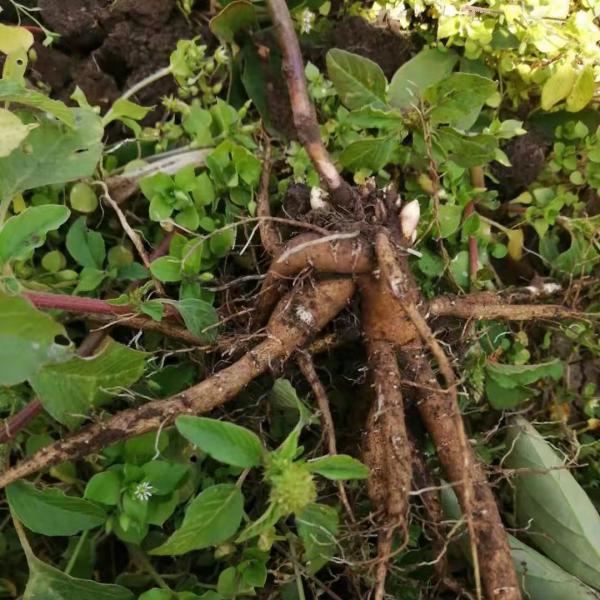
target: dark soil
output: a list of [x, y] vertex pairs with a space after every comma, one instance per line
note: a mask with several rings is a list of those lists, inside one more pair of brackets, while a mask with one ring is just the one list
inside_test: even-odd
[[[38, 57], [31, 70], [33, 80], [48, 87], [55, 97], [67, 100], [77, 85], [84, 91], [90, 103], [106, 108], [124, 91], [140, 80], [168, 64], [170, 55], [179, 40], [197, 36], [209, 40], [209, 34], [206, 26], [188, 22], [176, 7], [176, 0], [48, 0], [38, 0], [39, 16], [44, 25], [61, 36], [53, 48], [37, 48]], [[174, 82], [169, 78], [165, 78], [142, 90], [135, 98], [142, 104], [157, 105], [162, 96], [176, 92]], [[3, 17], [10, 20], [12, 13], [6, 12]], [[0, 0], [0, 7], [7, 3]]]

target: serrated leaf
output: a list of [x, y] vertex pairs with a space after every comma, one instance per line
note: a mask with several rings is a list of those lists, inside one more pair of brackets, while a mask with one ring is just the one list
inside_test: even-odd
[[600, 516], [588, 496], [553, 449], [533, 427], [523, 417], [516, 417], [509, 431], [507, 445], [509, 452], [505, 462], [506, 466], [519, 471], [515, 479], [516, 493], [516, 518], [519, 527], [525, 527], [530, 540], [551, 559], [568, 572], [595, 588], [600, 588]]
[[377, 171], [388, 164], [394, 152], [398, 145], [398, 140], [391, 136], [389, 137], [361, 139], [351, 143], [344, 149], [340, 155], [340, 161], [343, 167], [355, 171], [362, 169], [368, 169], [372, 171]]
[[[523, 543], [508, 533], [508, 541], [514, 565], [525, 596], [529, 600], [600, 600], [600, 594], [587, 586], [577, 578], [565, 571], [556, 564], [529, 546]], [[462, 515], [456, 496], [450, 486], [442, 486], [441, 497], [444, 511], [448, 518], [458, 521]], [[461, 537], [459, 544], [465, 557], [470, 560], [471, 555], [467, 535]]]
[[66, 206], [49, 204], [40, 206], [29, 207], [19, 214], [9, 218], [0, 229], [0, 265], [12, 260], [23, 260], [29, 257], [31, 251], [42, 246], [45, 242], [46, 234], [59, 228], [70, 217], [70, 211]]
[[241, 490], [232, 484], [218, 484], [203, 491], [189, 504], [182, 524], [164, 544], [150, 551], [151, 555], [178, 555], [220, 544], [235, 534], [242, 520], [244, 499]]
[[101, 233], [91, 230], [87, 226], [86, 217], [80, 216], [71, 226], [66, 237], [66, 246], [69, 253], [77, 263], [82, 266], [101, 270], [103, 266], [106, 255], [105, 242]]
[[257, 467], [263, 463], [264, 449], [260, 439], [254, 433], [247, 429], [231, 423], [203, 417], [184, 416], [176, 418], [176, 426], [181, 435], [219, 462], [243, 468]]
[[52, 99], [38, 91], [29, 88], [20, 82], [8, 79], [0, 79], [0, 100], [2, 101], [20, 104], [45, 112], [53, 114], [58, 119], [71, 128], [76, 127], [77, 110], [69, 107], [61, 101]]
[[8, 156], [14, 150], [19, 147], [33, 128], [35, 128], [35, 124], [26, 125], [13, 113], [0, 107], [0, 158]]
[[566, 99], [566, 110], [569, 112], [578, 112], [582, 110], [592, 101], [595, 91], [594, 69], [592, 65], [586, 65], [578, 75], [570, 92]]
[[26, 144], [13, 151], [9, 156], [0, 158], [0, 199], [10, 199], [20, 192], [41, 186], [66, 182], [92, 175], [100, 159], [103, 147], [102, 143], [103, 129], [100, 118], [93, 112], [83, 109], [71, 109], [75, 115], [75, 128], [71, 129], [43, 115], [39, 115], [29, 122], [39, 125], [29, 133]]
[[[426, 91], [424, 97], [432, 106], [429, 116], [433, 124], [446, 124], [464, 129], [468, 129], [476, 119], [485, 102], [496, 90], [496, 83], [490, 79], [478, 75], [466, 73], [454, 73]], [[466, 116], [469, 122], [465, 123]]]
[[560, 66], [544, 84], [542, 89], [541, 100], [541, 106], [543, 110], [549, 110], [558, 103], [565, 99], [570, 94], [576, 80], [577, 74], [571, 64], [567, 63]]
[[362, 56], [338, 49], [330, 49], [326, 56], [326, 62], [329, 77], [333, 83], [343, 104], [350, 109], [358, 109], [371, 104], [376, 108], [386, 108], [385, 96], [387, 81], [381, 68], [374, 62]]
[[458, 61], [458, 57], [453, 51], [443, 52], [437, 49], [426, 48], [417, 54], [399, 68], [394, 75], [388, 90], [390, 104], [398, 108], [404, 109], [416, 104], [426, 89], [448, 77]]
[[31, 483], [26, 481], [18, 481], [7, 487], [6, 494], [11, 510], [26, 527], [32, 531], [48, 536], [68, 536], [103, 525], [107, 515], [103, 509], [88, 500], [72, 496], [65, 495], [61, 490], [54, 488], [39, 490]]
[[18, 297], [0, 296], [0, 385], [10, 386], [23, 382], [34, 375], [42, 365], [63, 358], [66, 348], [55, 343], [55, 337], [66, 334], [64, 327], [49, 316], [36, 309], [23, 298]]
[[314, 574], [332, 558], [337, 547], [336, 537], [339, 526], [339, 517], [334, 508], [322, 504], [314, 503], [307, 506], [296, 518], [296, 526], [304, 547], [304, 559], [310, 574]]
[[104, 399], [110, 398], [109, 391], [115, 388], [126, 388], [136, 382], [144, 373], [146, 354], [111, 340], [102, 351], [91, 358], [73, 357], [70, 361], [44, 367], [29, 380], [38, 395], [45, 409], [54, 419], [70, 427], [74, 427], [80, 423], [93, 407], [101, 404]]
[[27, 558], [30, 572], [26, 588], [22, 600], [133, 600], [134, 596], [129, 590], [119, 585], [103, 584], [90, 580], [74, 578], [43, 562], [32, 556]]
[[359, 461], [347, 455], [339, 454], [338, 455], [324, 456], [307, 462], [307, 466], [312, 473], [316, 473], [331, 480], [335, 480], [366, 479], [369, 475], [369, 468]]
[[203, 300], [195, 298], [185, 298], [173, 304], [181, 315], [188, 330], [205, 343], [210, 343], [215, 341], [217, 337], [218, 331], [217, 325], [219, 321], [218, 315], [214, 307], [209, 303]]

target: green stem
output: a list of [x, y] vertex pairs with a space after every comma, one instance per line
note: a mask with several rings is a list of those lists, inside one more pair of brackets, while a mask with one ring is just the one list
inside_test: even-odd
[[76, 561], [87, 538], [89, 530], [85, 530], [81, 535], [70, 557], [67, 565], [65, 569], [65, 574], [69, 575], [75, 565]]

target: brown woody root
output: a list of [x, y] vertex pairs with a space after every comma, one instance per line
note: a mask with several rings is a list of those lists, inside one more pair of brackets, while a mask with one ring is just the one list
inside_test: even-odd
[[271, 172], [271, 146], [267, 139], [263, 159], [263, 163], [259, 188], [257, 194], [257, 216], [261, 219], [259, 222], [259, 227], [262, 245], [264, 249], [269, 255], [273, 256], [278, 253], [282, 246], [281, 238], [278, 230], [271, 219], [269, 196], [269, 184]]
[[[391, 320], [378, 304], [386, 295], [373, 293], [373, 288], [381, 287], [364, 276], [360, 282], [362, 309], [366, 345], [374, 390], [374, 397], [367, 422], [365, 458], [371, 472], [369, 480], [369, 495], [373, 505], [380, 511], [379, 518], [381, 525], [378, 541], [378, 561], [375, 574], [375, 600], [384, 598], [386, 574], [391, 553], [394, 530], [400, 529], [406, 538], [408, 527], [409, 494], [412, 476], [412, 464], [401, 390], [401, 379], [393, 344], [381, 335]], [[372, 314], [379, 315], [380, 323], [373, 319]]]
[[355, 285], [348, 278], [325, 281], [294, 291], [278, 305], [267, 327], [268, 338], [233, 364], [193, 387], [168, 399], [150, 402], [137, 408], [124, 411], [104, 422], [92, 425], [39, 451], [19, 464], [0, 475], [0, 487], [4, 487], [17, 480], [63, 461], [76, 459], [88, 455], [116, 442], [170, 425], [178, 415], [205, 413], [230, 400], [253, 379], [270, 368], [274, 361], [287, 359], [293, 352], [326, 325], [346, 304], [354, 291]]
[[283, 55], [283, 69], [290, 97], [294, 122], [299, 140], [306, 150], [320, 176], [332, 194], [332, 198], [337, 205], [348, 208], [352, 206], [354, 197], [351, 187], [343, 180], [333, 163], [322, 141], [314, 107], [309, 97], [304, 72], [304, 65], [298, 40], [294, 29], [294, 25], [285, 0], [267, 0], [267, 4], [274, 27], [277, 40]]
[[[466, 447], [467, 457], [458, 441], [464, 428], [459, 408], [449, 395], [440, 389], [439, 393], [422, 390], [418, 408], [422, 419], [436, 446], [438, 457], [446, 476], [453, 483], [464, 514], [472, 511], [478, 562], [482, 567], [481, 576], [486, 598], [490, 600], [521, 600], [521, 595], [504, 527], [494, 498], [481, 466], [477, 460], [470, 444]], [[410, 374], [414, 381], [430, 389], [438, 386], [436, 378], [429, 364], [429, 358], [423, 353], [403, 352], [403, 356]]]
[[261, 324], [266, 320], [272, 308], [281, 296], [280, 283], [293, 277], [309, 266], [322, 273], [351, 275], [365, 273], [372, 269], [373, 264], [371, 247], [364, 238], [358, 237], [347, 239], [328, 240], [314, 234], [309, 233], [296, 236], [283, 247], [277, 258], [273, 260], [261, 288], [256, 310], [253, 319], [254, 323]]

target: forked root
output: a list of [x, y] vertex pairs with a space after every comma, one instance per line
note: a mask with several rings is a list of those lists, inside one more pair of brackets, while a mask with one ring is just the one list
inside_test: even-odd
[[464, 513], [472, 513], [478, 562], [481, 567], [481, 579], [487, 600], [521, 600], [521, 595], [505, 531], [497, 505], [482, 468], [469, 443], [465, 450], [457, 441], [464, 426], [458, 405], [440, 388], [438, 393], [429, 391], [439, 386], [426, 354], [406, 351], [403, 355], [410, 378], [422, 386], [418, 408], [422, 419], [436, 446], [439, 461], [448, 480], [452, 482]]
[[324, 280], [313, 286], [295, 290], [282, 300], [270, 320], [267, 328], [268, 336], [266, 340], [247, 353], [235, 363], [196, 385], [168, 399], [153, 401], [134, 409], [129, 409], [115, 415], [106, 421], [91, 425], [80, 431], [39, 451], [19, 464], [0, 475], [0, 489], [15, 481], [66, 460], [74, 460], [98, 451], [116, 442], [170, 425], [178, 415], [206, 413], [231, 399], [251, 381], [271, 367], [276, 360], [285, 360], [299, 347], [303, 345], [322, 328], [345, 306], [355, 289], [354, 283], [348, 279]]

